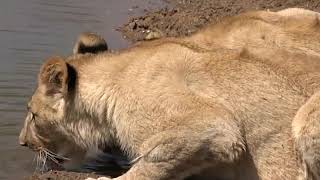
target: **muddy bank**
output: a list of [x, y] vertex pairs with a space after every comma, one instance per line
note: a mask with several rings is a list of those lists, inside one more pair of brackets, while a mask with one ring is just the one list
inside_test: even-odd
[[[122, 32], [126, 39], [133, 42], [143, 40], [147, 37], [150, 38], [151, 31], [155, 37], [163, 37], [168, 36], [177, 37], [190, 35], [208, 23], [214, 23], [219, 21], [222, 17], [235, 15], [250, 10], [258, 10], [262, 9], [277, 10], [292, 7], [299, 7], [314, 10], [320, 12], [320, 0], [289, 0], [285, 1], [281, 0], [167, 0], [169, 6], [156, 11], [148, 12], [144, 15], [139, 17], [132, 17], [129, 21], [117, 30]], [[87, 177], [99, 177], [98, 175], [92, 174], [57, 171], [51, 171], [44, 174], [35, 174], [27, 178], [29, 180], [62, 180], [67, 179], [73, 180], [84, 179]]]
[[251, 10], [262, 10], [260, 9], [277, 10], [292, 7], [299, 7], [313, 10], [320, 11], [320, 1], [316, 0], [289, 0], [285, 1], [281, 0], [166, 0], [173, 8], [163, 8], [157, 11], [152, 12], [148, 12], [143, 16], [130, 18], [128, 23], [119, 28], [119, 29], [127, 39], [133, 42], [142, 40], [146, 38], [150, 38], [149, 32], [155, 33], [155, 36], [169, 36], [174, 37], [190, 35], [208, 23], [214, 23], [220, 20], [222, 17], [234, 15]]
[[97, 178], [101, 176], [91, 173], [77, 173], [73, 172], [57, 171], [49, 171], [49, 172], [42, 174], [35, 174], [25, 179], [28, 180], [83, 180], [88, 177]]

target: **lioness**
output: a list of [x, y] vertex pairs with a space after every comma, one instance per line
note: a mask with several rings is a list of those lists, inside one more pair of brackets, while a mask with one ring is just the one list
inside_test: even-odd
[[[129, 171], [116, 179], [158, 180], [156, 179], [184, 179], [196, 174], [200, 180], [208, 175], [199, 173], [209, 169], [211, 175], [208, 179], [259, 179], [266, 180], [319, 179], [319, 122], [318, 117], [320, 74], [320, 35], [318, 13], [300, 9], [290, 9], [278, 12], [253, 12], [229, 18], [190, 37], [182, 38], [170, 38], [142, 43], [118, 53], [87, 54], [68, 58], [54, 57], [47, 60], [40, 70], [37, 89], [28, 104], [28, 114], [19, 138], [22, 145], [26, 145], [36, 151], [49, 150], [57, 155], [56, 160], [68, 163], [75, 161], [86, 152], [107, 146], [118, 145], [132, 160], [133, 166]], [[68, 160], [59, 157], [67, 157]]]

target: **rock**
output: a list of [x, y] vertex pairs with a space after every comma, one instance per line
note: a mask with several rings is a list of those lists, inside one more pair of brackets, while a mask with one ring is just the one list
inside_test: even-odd
[[148, 32], [144, 39], [147, 40], [159, 39], [160, 38], [164, 36], [162, 32], [158, 31], [149, 31], [149, 34]]

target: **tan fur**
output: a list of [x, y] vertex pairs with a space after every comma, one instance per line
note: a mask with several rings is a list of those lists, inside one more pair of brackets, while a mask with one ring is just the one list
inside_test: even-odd
[[[108, 53], [92, 54], [71, 57], [63, 64], [61, 60], [53, 59], [47, 61], [40, 71], [38, 87], [30, 102], [30, 112], [37, 114], [33, 122], [28, 116], [20, 137], [21, 143], [33, 147], [45, 146], [60, 154], [73, 159], [72, 153], [76, 147], [84, 152], [90, 149], [96, 149], [102, 146], [119, 145], [135, 163], [129, 171], [116, 179], [123, 180], [132, 179], [139, 180], [182, 179], [192, 176], [199, 179], [257, 179], [268, 180], [317, 179], [319, 171], [317, 165], [320, 161], [320, 150], [318, 141], [309, 142], [319, 137], [317, 110], [320, 72], [320, 40], [317, 14], [299, 9], [276, 12], [253, 12], [226, 19], [220, 23], [211, 26], [190, 37], [179, 39], [171, 38], [142, 43], [121, 52], [112, 54]], [[51, 78], [50, 74], [61, 74], [59, 83], [55, 86], [59, 91], [48, 92], [48, 88], [53, 84], [45, 80]], [[71, 150], [60, 152], [62, 142], [70, 142]], [[69, 137], [52, 143], [51, 133], [58, 137]], [[35, 124], [47, 129], [48, 133], [41, 133]], [[55, 64], [53, 72], [47, 70], [50, 64]], [[43, 144], [40, 139], [47, 139], [47, 143]]]

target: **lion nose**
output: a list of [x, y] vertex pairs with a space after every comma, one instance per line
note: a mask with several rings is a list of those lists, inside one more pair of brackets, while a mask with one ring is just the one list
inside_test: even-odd
[[19, 144], [22, 146], [27, 146], [27, 143], [24, 141], [19, 141]]
[[24, 137], [20, 135], [19, 140], [19, 144], [22, 146], [27, 146], [28, 144], [25, 137]]
[[19, 144], [22, 146], [28, 146], [26, 135], [24, 131], [24, 129], [23, 129], [20, 134], [19, 137]]

